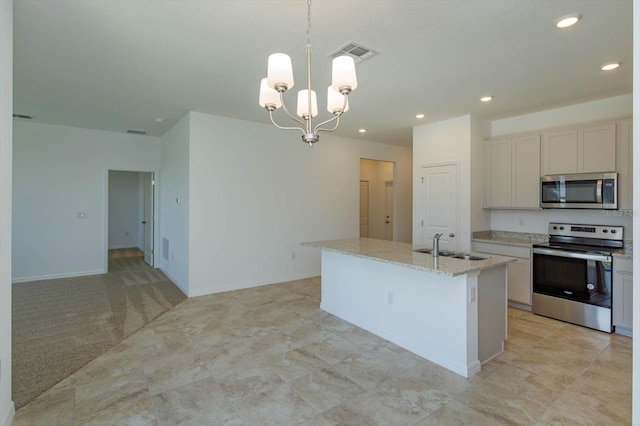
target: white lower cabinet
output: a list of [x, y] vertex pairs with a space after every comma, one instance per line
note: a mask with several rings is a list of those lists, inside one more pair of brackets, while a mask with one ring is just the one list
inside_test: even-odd
[[516, 246], [483, 242], [474, 242], [474, 251], [481, 253], [492, 254], [517, 258], [516, 262], [512, 262], [508, 264], [507, 288], [509, 301], [524, 305], [530, 306], [532, 302], [532, 250], [530, 247]]
[[631, 336], [633, 313], [633, 273], [632, 260], [614, 257], [613, 264], [613, 287], [612, 291], [613, 295], [612, 306], [613, 324], [617, 333]]

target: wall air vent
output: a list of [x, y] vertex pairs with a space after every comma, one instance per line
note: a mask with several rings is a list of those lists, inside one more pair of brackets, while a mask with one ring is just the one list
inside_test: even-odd
[[16, 118], [32, 120], [33, 118], [33, 116], [21, 114], [13, 114], [13, 117]]
[[147, 133], [146, 131], [138, 130], [127, 130], [127, 133], [130, 134], [142, 135], [146, 135]]
[[355, 42], [351, 41], [333, 53], [327, 56], [334, 58], [345, 55], [350, 56], [353, 58], [356, 64], [368, 59], [380, 53]]

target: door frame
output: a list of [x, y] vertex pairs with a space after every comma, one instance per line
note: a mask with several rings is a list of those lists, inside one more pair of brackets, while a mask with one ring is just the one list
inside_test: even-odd
[[103, 273], [108, 273], [109, 215], [109, 172], [113, 171], [147, 173], [153, 173], [154, 184], [153, 187], [153, 225], [152, 229], [153, 235], [153, 257], [154, 269], [159, 263], [159, 254], [157, 248], [157, 237], [159, 234], [159, 178], [160, 172], [156, 170], [140, 169], [136, 170], [132, 169], [124, 169], [120, 167], [108, 167], [104, 169], [103, 180], [103, 191], [104, 207], [103, 242], [102, 246], [103, 256], [103, 262], [102, 269]]
[[[394, 179], [388, 180], [384, 179], [385, 187], [385, 211], [386, 209], [386, 192], [387, 186], [390, 182], [392, 189], [391, 211], [392, 219], [392, 228], [391, 226], [392, 239], [389, 241], [396, 241], [396, 221], [395, 216], [396, 204], [396, 200], [395, 175], [395, 163], [394, 165]], [[386, 236], [386, 229], [385, 231], [385, 238]]]

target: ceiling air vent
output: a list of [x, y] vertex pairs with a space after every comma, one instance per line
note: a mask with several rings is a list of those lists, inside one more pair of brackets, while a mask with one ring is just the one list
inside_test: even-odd
[[15, 118], [18, 118], [32, 120], [33, 118], [33, 116], [21, 114], [13, 114], [14, 119]]
[[369, 48], [352, 41], [328, 56], [334, 58], [345, 55], [350, 56], [354, 59], [355, 63], [359, 63], [370, 58], [380, 53]]
[[130, 134], [142, 135], [146, 135], [147, 133], [146, 131], [138, 130], [127, 130], [127, 133]]

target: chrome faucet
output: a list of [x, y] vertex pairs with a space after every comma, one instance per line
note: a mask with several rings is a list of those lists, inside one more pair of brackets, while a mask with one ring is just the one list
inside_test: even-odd
[[434, 257], [438, 257], [439, 255], [439, 240], [440, 238], [443, 234], [436, 233], [433, 238], [433, 245], [432, 256]]

